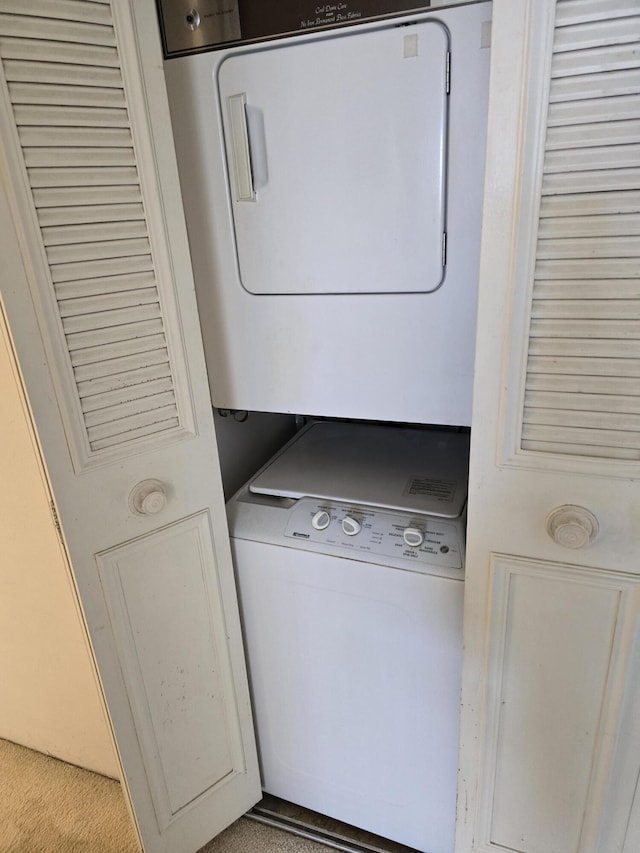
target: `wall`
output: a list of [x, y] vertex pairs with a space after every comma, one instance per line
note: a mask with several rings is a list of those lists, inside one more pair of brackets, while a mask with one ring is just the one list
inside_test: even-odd
[[2, 692], [0, 704], [0, 737], [16, 742], [67, 761], [118, 778], [119, 770], [73, 591], [49, 511], [48, 500], [15, 372], [2, 315], [0, 310], [0, 481], [0, 590], [0, 680]]

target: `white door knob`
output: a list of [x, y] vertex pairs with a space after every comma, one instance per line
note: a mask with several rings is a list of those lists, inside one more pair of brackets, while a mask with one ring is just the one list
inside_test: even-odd
[[556, 542], [564, 547], [574, 549], [582, 548], [591, 544], [597, 536], [599, 529], [598, 519], [586, 508], [574, 505], [564, 505], [551, 510], [546, 519], [546, 530], [550, 537]]
[[132, 490], [129, 496], [129, 506], [132, 512], [138, 515], [153, 515], [158, 513], [163, 510], [167, 502], [167, 496], [163, 482], [153, 479], [148, 479], [138, 483]]

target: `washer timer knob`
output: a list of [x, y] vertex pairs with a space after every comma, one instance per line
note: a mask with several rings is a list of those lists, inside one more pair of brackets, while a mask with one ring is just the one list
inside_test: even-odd
[[406, 545], [413, 548], [417, 548], [424, 543], [424, 535], [423, 531], [417, 528], [409, 527], [403, 531], [403, 538]]
[[325, 530], [329, 525], [331, 520], [328, 512], [324, 510], [319, 510], [313, 515], [311, 523], [313, 528], [317, 530]]
[[356, 519], [350, 516], [345, 516], [342, 521], [342, 529], [344, 533], [348, 536], [355, 536], [361, 531], [362, 527], [361, 523]]

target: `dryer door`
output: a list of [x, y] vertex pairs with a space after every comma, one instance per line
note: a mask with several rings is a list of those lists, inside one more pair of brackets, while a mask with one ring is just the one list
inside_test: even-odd
[[309, 40], [298, 40], [285, 45], [232, 54], [220, 66], [218, 78], [240, 279], [245, 290], [257, 294], [285, 294], [427, 292], [437, 289], [444, 281], [443, 250], [446, 205], [447, 93], [448, 32], [439, 22], [432, 21]]

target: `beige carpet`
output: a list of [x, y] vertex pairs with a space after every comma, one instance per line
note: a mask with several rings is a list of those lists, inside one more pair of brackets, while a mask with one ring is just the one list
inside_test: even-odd
[[106, 853], [136, 853], [139, 849], [118, 782], [0, 739], [0, 853]]
[[[0, 853], [138, 853], [139, 849], [118, 782], [0, 739]], [[333, 849], [242, 818], [202, 849], [201, 853], [335, 853]]]

